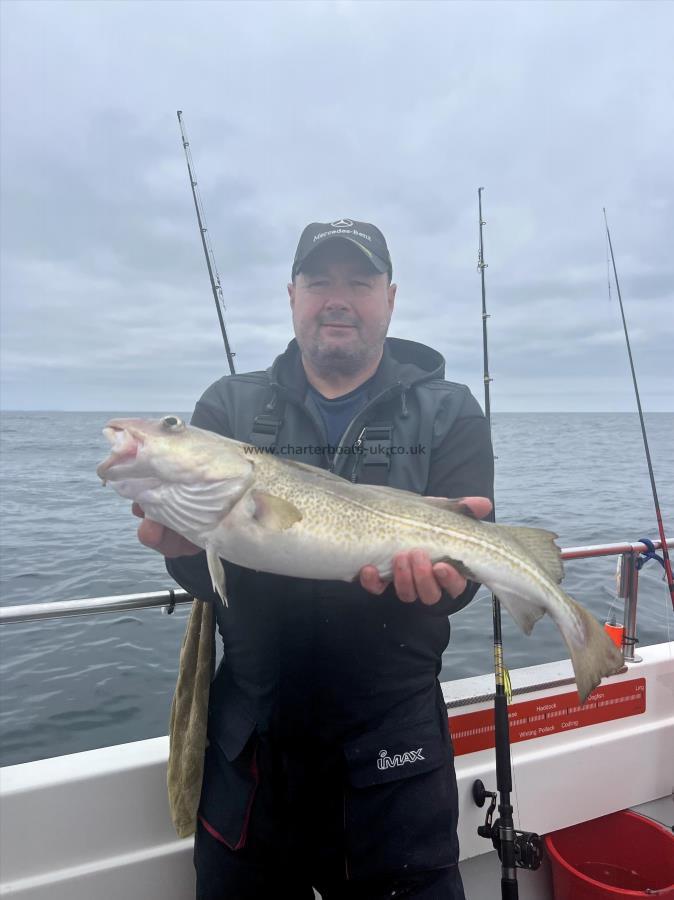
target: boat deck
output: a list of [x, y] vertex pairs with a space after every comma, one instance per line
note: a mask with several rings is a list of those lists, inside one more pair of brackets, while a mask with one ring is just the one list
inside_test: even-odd
[[[148, 740], [0, 769], [0, 896], [32, 900], [118, 900], [125, 898], [184, 900], [194, 897], [191, 839], [177, 840], [170, 824], [165, 783], [168, 737]], [[604, 683], [610, 685], [645, 679], [645, 709], [641, 713], [521, 740], [512, 744], [514, 826], [542, 834], [632, 806], [668, 825], [674, 824], [674, 646], [673, 642], [639, 649], [644, 660]], [[461, 866], [468, 900], [492, 898], [500, 877], [498, 860], [489, 843], [476, 835], [486, 811], [473, 805], [471, 790], [474, 779], [481, 778], [489, 789], [495, 788], [494, 751], [487, 748], [456, 756], [460, 809]], [[517, 702], [537, 701], [549, 708], [556, 696], [569, 692], [570, 663], [564, 661], [511, 672]], [[451, 718], [490, 709], [491, 675], [443, 684]], [[543, 900], [551, 896], [548, 864], [534, 873], [519, 873], [521, 900]]]

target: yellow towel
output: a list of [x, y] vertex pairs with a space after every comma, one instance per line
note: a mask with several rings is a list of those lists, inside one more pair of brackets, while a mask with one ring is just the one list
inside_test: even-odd
[[214, 661], [214, 633], [212, 604], [195, 598], [192, 608], [181, 650], [178, 678], [171, 708], [169, 730], [169, 755], [167, 775], [168, 795], [172, 821], [179, 837], [187, 837], [195, 832], [203, 776], [204, 756], [207, 743], [207, 726], [209, 691]]

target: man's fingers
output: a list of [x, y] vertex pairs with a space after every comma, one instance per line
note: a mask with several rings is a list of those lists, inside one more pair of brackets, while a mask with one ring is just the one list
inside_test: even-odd
[[453, 567], [446, 563], [438, 563], [433, 566], [433, 571], [436, 578], [441, 587], [453, 598], [457, 597], [465, 590], [467, 583], [466, 579], [462, 576]]
[[132, 514], [140, 518], [144, 518], [145, 514], [143, 510], [138, 503], [134, 501], [132, 504]]
[[[457, 597], [465, 590], [467, 581], [456, 569], [447, 563], [432, 563], [428, 554], [423, 549], [397, 553], [393, 559], [393, 580], [397, 596], [402, 602], [413, 603], [418, 597], [425, 605], [433, 605], [441, 599], [443, 589], [453, 598]], [[362, 587], [372, 593], [379, 595], [387, 588], [391, 581], [381, 579], [376, 566], [365, 566], [360, 570], [359, 577]]]
[[436, 603], [440, 600], [442, 593], [434, 574], [432, 564], [429, 556], [425, 551], [419, 550], [415, 550], [410, 553], [412, 568], [412, 572], [416, 594], [422, 602], [427, 605], [431, 605]]
[[409, 552], [402, 552], [394, 556], [393, 561], [393, 578], [396, 592], [399, 599], [403, 602], [408, 603], [412, 603], [416, 600], [417, 596], [416, 588], [412, 571]]
[[487, 516], [492, 511], [492, 503], [488, 498], [482, 497], [467, 497], [461, 498], [459, 502], [463, 505], [465, 505], [476, 518], [481, 519]]
[[157, 549], [164, 539], [165, 533], [164, 526], [149, 519], [144, 518], [138, 527], [138, 537], [141, 543], [153, 549]]
[[376, 566], [364, 566], [360, 572], [360, 582], [363, 588], [368, 591], [377, 595], [382, 594], [390, 582], [382, 580]]

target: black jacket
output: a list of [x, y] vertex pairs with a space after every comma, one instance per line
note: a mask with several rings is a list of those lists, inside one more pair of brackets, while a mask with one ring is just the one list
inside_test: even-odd
[[[458, 800], [446, 711], [437, 678], [450, 632], [447, 615], [470, 601], [478, 587], [472, 583], [457, 601], [445, 596], [436, 606], [400, 603], [392, 587], [378, 597], [351, 583], [280, 577], [225, 563], [228, 609], [213, 593], [204, 554], [167, 561], [168, 572], [190, 593], [214, 603], [225, 654], [210, 691], [208, 738], [199, 816], [205, 828], [225, 846], [254, 854], [269, 846], [285, 864], [293, 860], [310, 878], [351, 879], [389, 878], [456, 865]], [[307, 383], [295, 340], [269, 370], [221, 378], [206, 391], [194, 410], [192, 424], [324, 467], [355, 481], [385, 484], [425, 494], [452, 497], [479, 495], [493, 497], [493, 459], [488, 424], [466, 386], [444, 381], [444, 360], [435, 350], [408, 341], [389, 338], [366, 405], [349, 426], [331, 459], [321, 419], [306, 401]]]
[[[352, 584], [274, 576], [226, 564], [228, 609], [213, 594], [204, 554], [167, 561], [168, 572], [191, 594], [214, 601], [225, 656], [213, 695], [217, 703], [218, 685], [228, 694], [236, 693], [231, 731], [232, 748], [249, 736], [253, 727], [264, 732], [275, 719], [288, 741], [303, 739], [307, 732], [327, 742], [340, 741], [391, 718], [405, 719], [431, 703], [450, 631], [447, 615], [467, 604], [478, 588], [472, 583], [457, 601], [445, 596], [436, 606], [400, 603], [391, 587], [379, 598]], [[389, 338], [370, 393], [371, 400], [344, 433], [340, 449], [351, 449], [367, 425], [375, 425], [374, 440], [390, 426], [390, 468], [384, 467], [387, 484], [427, 495], [456, 497], [474, 495], [493, 497], [493, 458], [488, 426], [480, 408], [466, 386], [444, 381], [444, 360], [438, 352], [418, 343]], [[240, 440], [268, 444], [275, 437], [275, 451], [305, 450], [293, 458], [333, 469], [334, 473], [365, 482], [381, 481], [381, 465], [369, 465], [371, 454], [337, 452], [330, 463], [322, 423], [305, 403], [307, 384], [297, 344], [294, 339], [269, 370], [225, 377], [210, 386], [196, 405], [191, 424]]]

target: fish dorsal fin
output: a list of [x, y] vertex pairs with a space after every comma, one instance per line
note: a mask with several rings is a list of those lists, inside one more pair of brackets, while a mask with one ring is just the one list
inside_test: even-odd
[[552, 532], [542, 529], [532, 528], [524, 526], [509, 526], [499, 525], [495, 527], [505, 533], [528, 553], [553, 581], [560, 583], [563, 578], [563, 565], [559, 549], [554, 542], [558, 535]]
[[264, 527], [274, 531], [283, 531], [302, 519], [302, 513], [290, 502], [277, 496], [262, 491], [255, 490], [251, 493], [255, 504], [254, 519]]

